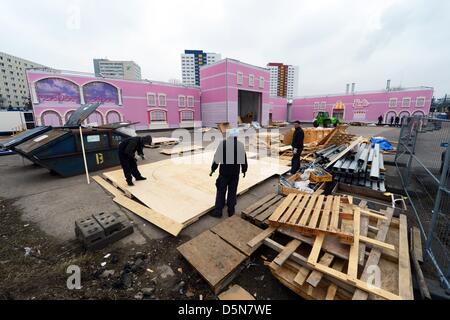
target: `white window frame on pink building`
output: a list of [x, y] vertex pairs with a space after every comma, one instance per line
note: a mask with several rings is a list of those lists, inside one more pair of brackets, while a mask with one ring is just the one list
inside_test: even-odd
[[244, 79], [244, 77], [243, 72], [238, 71], [236, 74], [237, 78], [236, 80], [237, 85], [243, 85]]
[[[167, 95], [162, 93], [159, 93], [158, 96], [158, 106], [161, 107], [167, 107]], [[161, 102], [161, 97], [164, 97], [164, 102], [162, 105]]]
[[[411, 99], [412, 101], [411, 97], [404, 97], [403, 96], [402, 101], [401, 107], [404, 108], [409, 108], [411, 105]], [[404, 103], [404, 102], [407, 98], [409, 101], [408, 105], [406, 107]]]
[[[418, 108], [424, 108], [425, 106], [426, 101], [426, 97], [424, 96], [418, 96], [420, 97], [416, 97], [416, 102], [415, 107]], [[418, 100], [421, 99], [423, 100], [423, 103], [420, 107], [418, 104]]]
[[250, 87], [254, 87], [254, 78], [255, 78], [253, 74], [249, 74], [248, 80], [248, 84]]
[[[152, 92], [148, 92], [147, 95], [147, 105], [151, 107], [156, 107], [157, 105], [157, 97], [156, 93]], [[151, 104], [149, 98], [153, 96], [154, 102], [155, 103]]]
[[[396, 108], [398, 105], [398, 98], [389, 98], [388, 107], [389, 108]], [[391, 106], [391, 101], [395, 101], [395, 105], [393, 106]]]
[[190, 108], [194, 108], [195, 104], [195, 100], [194, 96], [187, 96], [186, 99], [187, 107]]
[[178, 95], [178, 107], [180, 108], [184, 108], [186, 107], [187, 99], [185, 95]]

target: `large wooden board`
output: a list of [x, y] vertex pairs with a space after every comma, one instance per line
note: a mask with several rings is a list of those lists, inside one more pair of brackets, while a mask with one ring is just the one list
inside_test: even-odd
[[183, 256], [201, 275], [209, 284], [213, 289], [217, 293], [226, 285], [230, 277], [247, 258], [247, 257], [232, 246], [223, 240], [217, 235], [208, 230], [191, 240], [178, 247], [178, 250]]
[[244, 220], [238, 216], [234, 215], [232, 218], [227, 219], [210, 229], [213, 232], [232, 245], [246, 255], [249, 256], [258, 248], [256, 247], [251, 247], [246, 244], [255, 237], [263, 231], [261, 229], [247, 221]]
[[[205, 153], [165, 160], [139, 166], [140, 173], [148, 179], [144, 181], [137, 181], [134, 186], [128, 186], [125, 181], [122, 170], [114, 170], [103, 174], [121, 189], [135, 197], [151, 209], [175, 221], [185, 225], [198, 218], [213, 208], [215, 200], [216, 190], [215, 182], [217, 177], [217, 171], [212, 178], [209, 174], [213, 155], [212, 151]], [[238, 189], [238, 194], [242, 193], [259, 183], [274, 175], [284, 173], [290, 169], [270, 161], [248, 159], [248, 171], [245, 178], [240, 177]]]
[[219, 300], [255, 300], [255, 298], [247, 291], [238, 285], [234, 285], [231, 287], [226, 291], [222, 293], [218, 296]]

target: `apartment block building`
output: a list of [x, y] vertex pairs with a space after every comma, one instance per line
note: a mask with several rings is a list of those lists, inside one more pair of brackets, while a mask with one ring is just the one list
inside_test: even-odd
[[129, 80], [141, 80], [142, 76], [140, 66], [133, 61], [116, 61], [105, 59], [93, 59], [94, 67], [94, 72], [97, 77], [111, 78]]
[[297, 66], [290, 65], [286, 65], [282, 63], [268, 63], [267, 67], [270, 73], [270, 95], [273, 96], [284, 97], [289, 99], [293, 99], [298, 93], [298, 76], [299, 72]]
[[215, 53], [208, 53], [201, 50], [187, 50], [181, 55], [182, 83], [185, 85], [193, 85], [200, 86], [200, 67], [205, 65], [212, 64], [220, 60], [221, 60], [221, 54]]

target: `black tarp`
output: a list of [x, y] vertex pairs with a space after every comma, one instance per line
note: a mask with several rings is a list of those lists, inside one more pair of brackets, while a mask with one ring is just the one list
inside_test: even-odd
[[0, 146], [5, 149], [10, 149], [26, 141], [44, 133], [51, 130], [53, 128], [50, 126], [40, 126], [26, 131], [2, 143], [0, 143]]

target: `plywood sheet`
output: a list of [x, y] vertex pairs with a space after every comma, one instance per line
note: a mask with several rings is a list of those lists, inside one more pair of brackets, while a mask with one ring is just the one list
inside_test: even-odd
[[251, 247], [246, 244], [255, 237], [263, 231], [261, 229], [247, 221], [244, 220], [238, 216], [234, 215], [233, 217], [227, 219], [210, 229], [213, 232], [232, 245], [246, 255], [249, 256], [258, 248], [256, 247]]
[[247, 291], [238, 285], [233, 285], [232, 287], [218, 296], [219, 300], [255, 300], [255, 298]]
[[[124, 180], [122, 170], [116, 170], [104, 173], [106, 177], [124, 191], [128, 192], [154, 211], [182, 224], [187, 224], [191, 221], [196, 219], [210, 210], [214, 207], [216, 191], [215, 181], [218, 175], [217, 171], [211, 178], [209, 174], [213, 155], [212, 151], [204, 153], [169, 159], [139, 166], [139, 171], [148, 179], [144, 181], [137, 181], [134, 186], [128, 186]], [[248, 171], [245, 178], [240, 177], [238, 189], [238, 194], [242, 193], [259, 183], [276, 174], [282, 174], [289, 170], [289, 167], [281, 166], [272, 160], [258, 160], [248, 159]]]
[[178, 247], [178, 250], [183, 256], [201, 275], [214, 289], [219, 288], [221, 285], [233, 271], [238, 268], [241, 263], [245, 261], [247, 257], [215, 234], [208, 230], [191, 240]]

